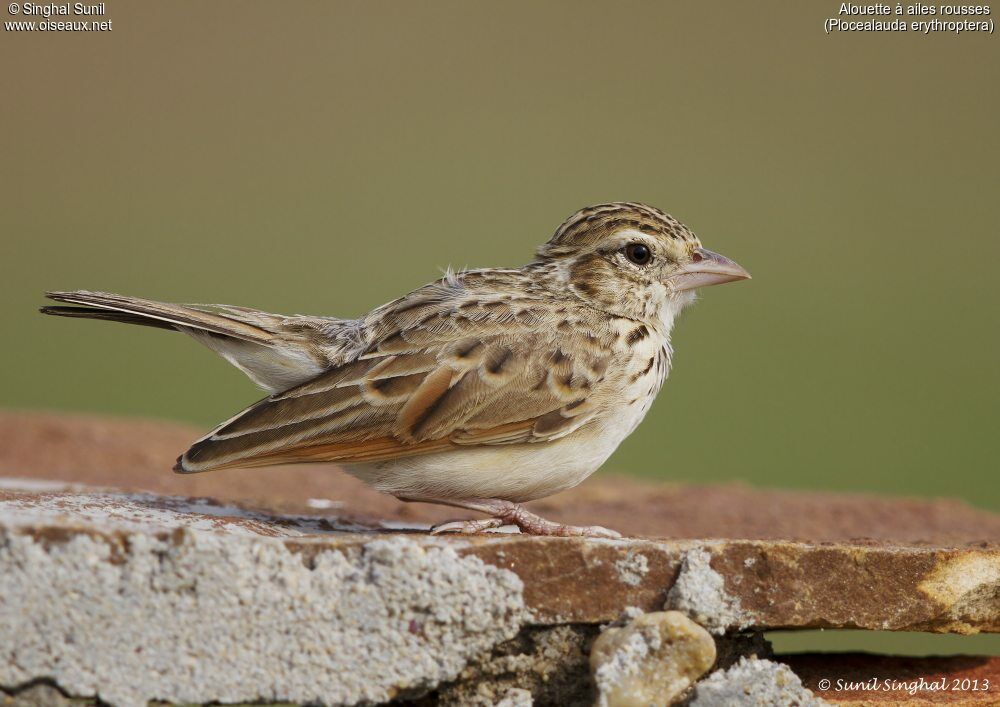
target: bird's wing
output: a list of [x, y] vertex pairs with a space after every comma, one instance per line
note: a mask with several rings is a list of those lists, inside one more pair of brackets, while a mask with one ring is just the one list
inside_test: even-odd
[[178, 461], [177, 471], [204, 471], [217, 468], [311, 461], [368, 462], [424, 454], [464, 445], [491, 445], [551, 440], [570, 433], [591, 419], [608, 387], [605, 379], [613, 353], [589, 329], [567, 319], [546, 324], [537, 309], [509, 301], [459, 303], [428, 299], [416, 305], [402, 301], [394, 304], [397, 311], [381, 311], [380, 321], [394, 324], [359, 357], [329, 370], [306, 383], [256, 403], [193, 445]]

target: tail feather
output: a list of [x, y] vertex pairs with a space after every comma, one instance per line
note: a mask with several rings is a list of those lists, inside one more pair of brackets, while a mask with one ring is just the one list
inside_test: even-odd
[[272, 393], [287, 389], [317, 375], [329, 365], [322, 351], [321, 334], [307, 335], [312, 318], [299, 317], [288, 318], [244, 308], [217, 306], [215, 311], [204, 305], [181, 305], [101, 292], [80, 291], [66, 292], [46, 292], [47, 298], [75, 306], [47, 306], [40, 309], [41, 313], [58, 316], [104, 320], [180, 331], [187, 334], [214, 351], [241, 370], [257, 384]]
[[190, 306], [155, 301], [109, 293], [82, 291], [64, 292], [55, 291], [46, 293], [47, 298], [81, 307], [43, 307], [41, 312], [52, 315], [100, 319], [168, 328], [183, 327], [235, 338], [254, 343], [267, 344], [275, 340], [275, 335], [260, 327], [223, 315]]
[[69, 317], [95, 319], [146, 326], [170, 330], [176, 330], [175, 325], [158, 319], [154, 319], [140, 315], [96, 308], [84, 307], [43, 306], [39, 310], [42, 314]]

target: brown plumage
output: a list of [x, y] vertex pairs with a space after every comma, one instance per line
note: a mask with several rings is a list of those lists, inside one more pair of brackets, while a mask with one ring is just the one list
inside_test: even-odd
[[[566, 534], [568, 527], [532, 521], [514, 502], [549, 494], [585, 479], [641, 420], [667, 373], [670, 355], [669, 336], [675, 315], [690, 300], [693, 287], [748, 277], [739, 266], [704, 249], [688, 228], [656, 209], [632, 202], [586, 208], [566, 221], [538, 252], [538, 259], [519, 269], [477, 270], [448, 275], [354, 321], [323, 317], [284, 317], [246, 308], [171, 304], [96, 292], [52, 292], [48, 297], [74, 306], [45, 307], [43, 313], [143, 324], [184, 331], [219, 353], [272, 393], [212, 431], [179, 458], [176, 471], [193, 472], [229, 467], [319, 461], [336, 461], [372, 485], [402, 498], [444, 502], [488, 512], [530, 531]], [[479, 530], [482, 523], [457, 528]]]

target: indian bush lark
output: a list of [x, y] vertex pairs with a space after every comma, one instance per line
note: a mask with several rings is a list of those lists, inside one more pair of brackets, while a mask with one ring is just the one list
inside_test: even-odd
[[434, 528], [435, 532], [479, 532], [511, 524], [530, 534], [618, 536], [598, 526], [574, 527], [547, 521], [518, 505], [577, 485], [599, 467], [645, 416], [671, 367], [670, 335], [677, 314], [694, 299], [695, 288], [749, 278], [747, 271], [729, 259], [705, 249], [690, 229], [662, 211], [642, 204], [618, 202], [584, 208], [565, 221], [529, 264], [517, 269], [483, 269], [451, 273], [355, 320], [313, 316], [283, 316], [237, 306], [177, 305], [100, 292], [49, 292], [48, 298], [73, 305], [43, 307], [45, 314], [110, 320], [176, 330], [188, 334], [240, 369], [270, 395], [215, 428], [178, 458], [175, 471], [189, 473], [224, 468], [307, 462], [334, 462], [373, 487], [403, 500], [445, 504], [484, 513], [488, 519], [449, 522]]

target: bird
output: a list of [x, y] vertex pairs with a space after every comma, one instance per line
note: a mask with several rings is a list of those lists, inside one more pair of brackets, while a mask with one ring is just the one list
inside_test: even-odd
[[446, 271], [443, 277], [354, 319], [318, 316], [285, 316], [240, 306], [175, 304], [94, 291], [51, 291], [45, 296], [65, 305], [42, 307], [44, 314], [115, 321], [183, 332], [223, 357], [269, 394], [199, 439], [178, 458], [174, 470], [181, 473], [293, 463], [332, 462], [370, 486], [404, 501], [442, 504], [484, 514], [485, 518], [449, 521], [430, 528], [433, 533], [483, 533], [509, 527], [531, 535], [621, 537], [616, 531], [598, 526], [572, 526], [544, 519], [520, 505], [574, 487], [598, 469], [644, 418], [671, 369], [671, 334], [677, 317], [703, 287], [751, 278], [743, 266], [706, 248], [687, 226], [659, 209], [637, 202], [611, 202], [581, 209], [567, 219], [524, 267]]

